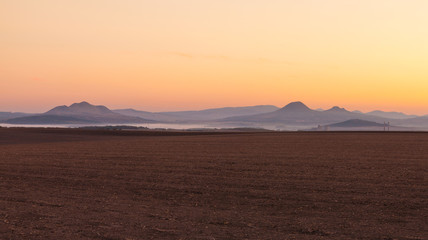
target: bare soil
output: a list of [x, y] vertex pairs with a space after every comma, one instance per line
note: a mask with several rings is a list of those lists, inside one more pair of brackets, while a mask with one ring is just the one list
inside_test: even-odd
[[74, 129], [12, 129], [0, 128], [0, 239], [384, 239], [414, 240], [428, 237], [428, 133], [348, 133], [344, 132], [244, 133], [175, 132], [78, 130]]

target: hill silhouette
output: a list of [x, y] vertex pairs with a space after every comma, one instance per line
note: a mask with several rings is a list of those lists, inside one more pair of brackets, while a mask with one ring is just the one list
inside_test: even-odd
[[375, 110], [367, 113], [366, 114], [375, 116], [387, 118], [394, 119], [407, 119], [419, 117], [415, 115], [408, 115], [401, 112], [387, 112], [379, 110]]
[[327, 125], [330, 127], [345, 127], [349, 128], [356, 127], [383, 127], [384, 125], [384, 124], [358, 119], [352, 119], [343, 122]]
[[389, 122], [393, 125], [399, 127], [412, 127], [416, 129], [428, 129], [428, 117], [411, 117], [414, 115], [409, 115], [397, 112], [391, 112], [375, 111], [368, 113], [363, 113], [359, 111], [355, 111], [351, 112], [346, 109], [339, 106], [335, 106], [327, 110], [318, 109], [316, 110], [312, 109], [300, 101], [291, 102], [281, 108], [271, 105], [262, 105], [242, 107], [231, 107], [217, 108], [193, 111], [159, 112], [154, 112], [142, 111], [131, 109], [124, 109], [112, 110], [102, 105], [93, 105], [84, 101], [79, 103], [74, 103], [69, 106], [63, 105], [55, 107], [45, 113], [35, 114], [0, 112], [0, 121], [4, 123], [17, 124], [116, 124], [164, 123], [185, 124], [205, 124], [219, 128], [242, 127], [276, 129], [296, 130], [316, 125], [326, 126], [350, 120], [359, 119], [364, 121], [379, 122]]
[[33, 115], [33, 114], [24, 113], [18, 112], [0, 112], [0, 121], [9, 119], [14, 118], [23, 117]]
[[288, 104], [282, 108], [277, 111], [279, 112], [310, 112], [314, 111], [312, 110], [304, 104], [302, 102], [298, 101], [296, 102], [292, 102]]
[[45, 114], [47, 115], [39, 115], [24, 117], [20, 117], [7, 120], [6, 123], [13, 124], [79, 124], [94, 123], [98, 123], [96, 122], [82, 119], [70, 116], [49, 115]]
[[324, 111], [312, 110], [303, 103], [299, 101], [295, 102], [292, 102], [280, 109], [274, 112], [247, 116], [241, 116], [228, 118], [221, 120], [228, 122], [244, 122], [267, 123], [277, 123], [295, 125], [329, 124], [330, 124], [353, 119], [361, 119], [369, 121], [379, 121], [381, 122], [385, 120], [384, 118], [347, 111], [346, 109], [338, 107], [337, 106]]
[[6, 121], [7, 123], [20, 124], [73, 124], [96, 123], [144, 123], [153, 122], [153, 121], [136, 117], [126, 116], [112, 111], [106, 107], [101, 105], [96, 106], [84, 101], [79, 103], [75, 103], [69, 106], [61, 105], [63, 106], [58, 106], [42, 114], [33, 116], [23, 117], [10, 119]]
[[272, 105], [256, 105], [258, 106], [234, 107], [230, 107], [207, 109], [203, 110], [187, 111], [163, 112], [154, 112], [140, 111], [132, 109], [122, 109], [114, 110], [114, 112], [119, 113], [124, 115], [133, 116], [149, 119], [162, 122], [178, 122], [201, 121], [208, 121], [220, 119], [229, 117], [251, 115], [271, 112], [279, 109]]

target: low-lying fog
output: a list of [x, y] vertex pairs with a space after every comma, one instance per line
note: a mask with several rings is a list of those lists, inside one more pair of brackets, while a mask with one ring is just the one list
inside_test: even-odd
[[242, 124], [237, 123], [237, 124], [230, 123], [224, 124], [215, 123], [197, 124], [190, 124], [162, 123], [155, 123], [133, 124], [42, 124], [9, 124], [1, 123], [0, 126], [3, 127], [17, 127], [50, 128], [75, 128], [91, 126], [117, 126], [119, 125], [141, 127], [146, 127], [150, 129], [177, 129], [181, 130], [192, 129], [211, 129], [234, 128], [261, 128], [269, 130], [278, 130], [280, 131], [285, 130], [294, 131], [302, 129], [309, 129], [315, 126], [291, 126], [279, 125], [271, 124], [273, 125], [263, 124], [258, 124], [254, 123]]

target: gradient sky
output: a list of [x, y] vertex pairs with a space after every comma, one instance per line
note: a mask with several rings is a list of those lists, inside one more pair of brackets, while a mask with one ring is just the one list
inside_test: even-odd
[[366, 111], [377, 109], [403, 111], [409, 113], [428, 114], [428, 1], [422, 0], [189, 0], [0, 0], [0, 111], [23, 111], [34, 112], [45, 111], [55, 106], [83, 101], [115, 108], [129, 107], [151, 111], [198, 109], [216, 107], [267, 104], [282, 106], [291, 101], [302, 101], [312, 108], [329, 108], [334, 105]]

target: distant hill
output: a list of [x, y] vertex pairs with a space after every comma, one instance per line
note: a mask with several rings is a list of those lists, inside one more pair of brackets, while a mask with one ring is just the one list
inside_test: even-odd
[[96, 122], [69, 116], [47, 115], [34, 115], [36, 116], [21, 117], [10, 119], [4, 122], [11, 124], [81, 124], [92, 123], [96, 123]]
[[114, 110], [114, 112], [130, 116], [140, 117], [153, 120], [165, 122], [177, 122], [200, 121], [208, 121], [220, 119], [229, 117], [238, 116], [244, 116], [271, 112], [279, 109], [278, 107], [271, 105], [257, 105], [259, 106], [235, 107], [215, 108], [211, 109], [192, 111], [161, 112], [154, 112], [139, 111], [132, 109], [122, 109]]
[[288, 123], [307, 123], [311, 122], [318, 117], [321, 112], [315, 110], [309, 109], [306, 105], [301, 102], [293, 102], [280, 109], [276, 110], [272, 112], [253, 115], [232, 117], [222, 119], [222, 121], [243, 122], [257, 122], [261, 123], [265, 122], [269, 123], [273, 122]]
[[348, 127], [346, 128], [352, 127], [383, 127], [384, 125], [384, 124], [358, 119], [352, 119], [343, 122], [327, 125], [330, 127]]
[[[393, 112], [373, 111], [369, 113], [363, 113], [359, 111], [348, 111], [347, 109], [336, 106], [326, 110], [319, 109], [315, 110], [310, 108], [300, 101], [296, 101], [288, 104], [281, 108], [276, 107], [272, 105], [263, 105], [240, 107], [231, 107], [217, 108], [193, 111], [155, 112], [142, 111], [131, 109], [118, 109], [113, 111], [102, 105], [97, 106], [86, 102], [74, 103], [69, 106], [64, 105], [56, 107], [42, 114], [33, 114], [4, 112], [0, 112], [0, 122], [14, 124], [125, 124], [154, 123], [193, 124], [202, 124], [205, 126], [213, 126], [219, 128], [261, 128], [283, 130], [297, 130], [319, 125], [324, 126], [345, 122], [351, 120], [350, 124], [357, 124], [356, 119], [363, 121], [379, 123], [388, 122], [394, 126], [404, 128], [408, 127], [419, 130], [428, 129], [428, 116], [417, 117], [398, 112]], [[364, 122], [358, 122], [360, 125]]]
[[166, 114], [143, 111], [132, 109], [116, 109], [118, 110], [113, 110], [113, 112], [121, 114], [127, 116], [137, 117], [146, 119], [159, 122], [163, 122], [167, 123], [178, 122], [187, 120], [187, 118], [183, 118], [170, 116], [166, 115]]
[[6, 121], [6, 123], [23, 124], [67, 124], [102, 123], [142, 123], [153, 122], [153, 121], [136, 117], [126, 116], [112, 111], [104, 106], [98, 106], [92, 105], [86, 102], [82, 102], [80, 103], [75, 103], [69, 106], [59, 106], [52, 109], [40, 115], [16, 118], [10, 119]]
[[348, 111], [344, 108], [341, 108], [337, 106], [335, 106], [329, 109], [324, 111], [324, 112], [329, 113], [353, 113]]
[[13, 118], [22, 117], [33, 115], [35, 114], [22, 113], [20, 112], [0, 112], [0, 121], [1, 121]]
[[370, 118], [372, 117], [367, 117], [363, 114], [352, 112], [349, 111], [344, 108], [341, 108], [337, 106], [336, 106], [323, 112], [325, 119], [329, 121], [342, 121], [347, 120], [360, 118], [363, 119]]
[[409, 115], [399, 112], [386, 112], [378, 110], [377, 110], [375, 111], [374, 111], [366, 113], [366, 114], [380, 117], [394, 119], [407, 119], [419, 117], [415, 115]]
[[360, 119], [353, 119], [341, 122], [327, 125], [318, 125], [318, 127], [303, 131], [386, 131], [416, 131], [419, 129], [400, 126], [394, 126], [390, 125], [389, 127], [385, 128], [386, 127], [383, 123], [379, 123], [371, 121], [368, 121]]
[[323, 124], [327, 124], [354, 119], [361, 119], [371, 121], [382, 121], [385, 119], [375, 116], [371, 116], [358, 113], [350, 112], [343, 108], [336, 107], [323, 111], [312, 110], [301, 102], [292, 102], [280, 109], [273, 112], [248, 116], [243, 116], [227, 118], [223, 119], [223, 121], [241, 122], [276, 123], [295, 125], [304, 125]]
[[421, 116], [423, 117], [418, 117], [414, 118], [406, 119], [399, 121], [400, 125], [414, 127], [420, 127], [426, 129], [428, 129], [428, 116]]
[[168, 112], [163, 112], [161, 113], [166, 115], [196, 120], [211, 120], [220, 119], [228, 117], [239, 116], [244, 116], [271, 112], [279, 109], [278, 107], [271, 105], [257, 105], [259, 106], [236, 107], [232, 107], [218, 108], [210, 109], [195, 111], [190, 111]]

